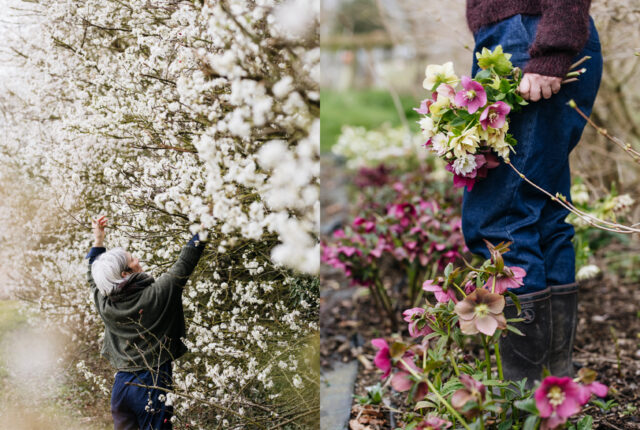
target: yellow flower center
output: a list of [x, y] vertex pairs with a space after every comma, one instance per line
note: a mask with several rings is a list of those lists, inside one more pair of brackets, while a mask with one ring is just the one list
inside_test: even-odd
[[471, 100], [475, 99], [476, 95], [476, 94], [475, 90], [468, 90], [466, 93], [466, 95], [467, 99], [471, 101]]
[[549, 391], [547, 395], [549, 399], [550, 404], [555, 408], [562, 404], [564, 402], [565, 398], [565, 394], [560, 387], [556, 386], [553, 386]]
[[485, 316], [489, 313], [489, 309], [487, 305], [488, 304], [482, 303], [475, 306], [475, 313], [477, 317], [481, 317]]
[[492, 122], [498, 118], [498, 113], [494, 111], [490, 111], [489, 115], [488, 115], [490, 122]]

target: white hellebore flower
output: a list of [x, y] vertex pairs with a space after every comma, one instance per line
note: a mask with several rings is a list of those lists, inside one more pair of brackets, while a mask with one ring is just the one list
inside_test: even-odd
[[426, 116], [425, 116], [417, 123], [419, 124], [422, 131], [423, 136], [428, 139], [435, 135], [435, 131], [436, 133], [435, 125], [433, 121], [430, 117]]
[[576, 274], [576, 280], [581, 281], [592, 279], [598, 276], [601, 272], [600, 268], [595, 265], [592, 264], [581, 267]]
[[443, 156], [449, 149], [449, 137], [443, 133], [439, 133], [431, 138], [432, 146], [432, 150], [437, 153], [438, 156]]
[[452, 62], [447, 62], [442, 65], [428, 65], [425, 72], [426, 77], [423, 82], [423, 86], [427, 91], [431, 91], [436, 82], [454, 85], [458, 82], [459, 78], [455, 74]]
[[468, 154], [454, 160], [452, 167], [453, 167], [454, 171], [457, 175], [464, 176], [468, 175], [469, 173], [473, 172], [477, 165], [475, 159], [475, 155]]

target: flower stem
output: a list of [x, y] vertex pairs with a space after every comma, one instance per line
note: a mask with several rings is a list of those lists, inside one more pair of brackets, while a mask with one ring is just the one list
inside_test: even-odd
[[[499, 346], [499, 342], [494, 343], [494, 350], [497, 364], [498, 374], [500, 381], [504, 381], [503, 369], [502, 366], [500, 350]], [[501, 398], [504, 399], [505, 397], [505, 390], [501, 386], [500, 390]], [[506, 420], [506, 411], [503, 409], [501, 413], [501, 417], [503, 421]]]
[[449, 411], [461, 424], [466, 430], [471, 430], [464, 420], [454, 408], [444, 398], [426, 376], [418, 374], [413, 368], [407, 365], [407, 364], [402, 357], [399, 361], [404, 365], [405, 369], [409, 371], [413, 376], [419, 380], [424, 380], [426, 383], [430, 391], [437, 397], [440, 402], [442, 402]]
[[486, 334], [481, 336], [482, 340], [485, 354], [486, 374], [488, 379], [490, 380], [491, 378], [491, 363], [489, 349], [488, 343], [486, 338]]
[[470, 428], [460, 414], [451, 406], [449, 402], [447, 402], [428, 379], [425, 379], [430, 391], [437, 397], [440, 402], [442, 402], [449, 411], [460, 423], [465, 429], [470, 430]]
[[460, 373], [456, 362], [454, 357], [453, 356], [453, 351], [450, 351], [449, 354], [449, 358], [451, 362], [455, 373], [458, 378], [460, 375]]

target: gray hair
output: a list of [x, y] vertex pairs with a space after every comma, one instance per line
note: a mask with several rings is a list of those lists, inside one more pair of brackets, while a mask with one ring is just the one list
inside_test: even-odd
[[122, 273], [128, 270], [128, 263], [127, 252], [122, 248], [117, 247], [103, 253], [96, 259], [92, 265], [91, 270], [92, 275], [98, 289], [103, 296], [109, 296], [114, 290], [117, 285], [123, 280]]

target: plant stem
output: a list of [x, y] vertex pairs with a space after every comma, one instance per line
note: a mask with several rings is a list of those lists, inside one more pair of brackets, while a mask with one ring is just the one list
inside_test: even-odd
[[380, 279], [376, 278], [375, 283], [376, 287], [382, 303], [391, 321], [393, 329], [396, 330], [397, 328], [397, 323], [391, 302], [389, 297]]
[[499, 378], [502, 382], [504, 380], [503, 371], [500, 352], [499, 346], [499, 342], [496, 342], [494, 346], [495, 355], [496, 359]]
[[489, 350], [488, 343], [486, 338], [486, 334], [481, 336], [482, 340], [485, 354], [486, 374], [488, 379], [490, 380], [491, 378], [491, 363]]
[[449, 354], [449, 358], [451, 362], [454, 369], [454, 371], [457, 377], [461, 376], [456, 362], [454, 357], [453, 356], [453, 351], [450, 351]]
[[[499, 378], [501, 382], [504, 381], [503, 369], [502, 367], [501, 356], [499, 346], [499, 342], [494, 343], [494, 349], [496, 360]], [[500, 390], [501, 398], [504, 399], [505, 397], [505, 390], [501, 386]], [[502, 410], [501, 415], [502, 421], [506, 420], [506, 411]]]

